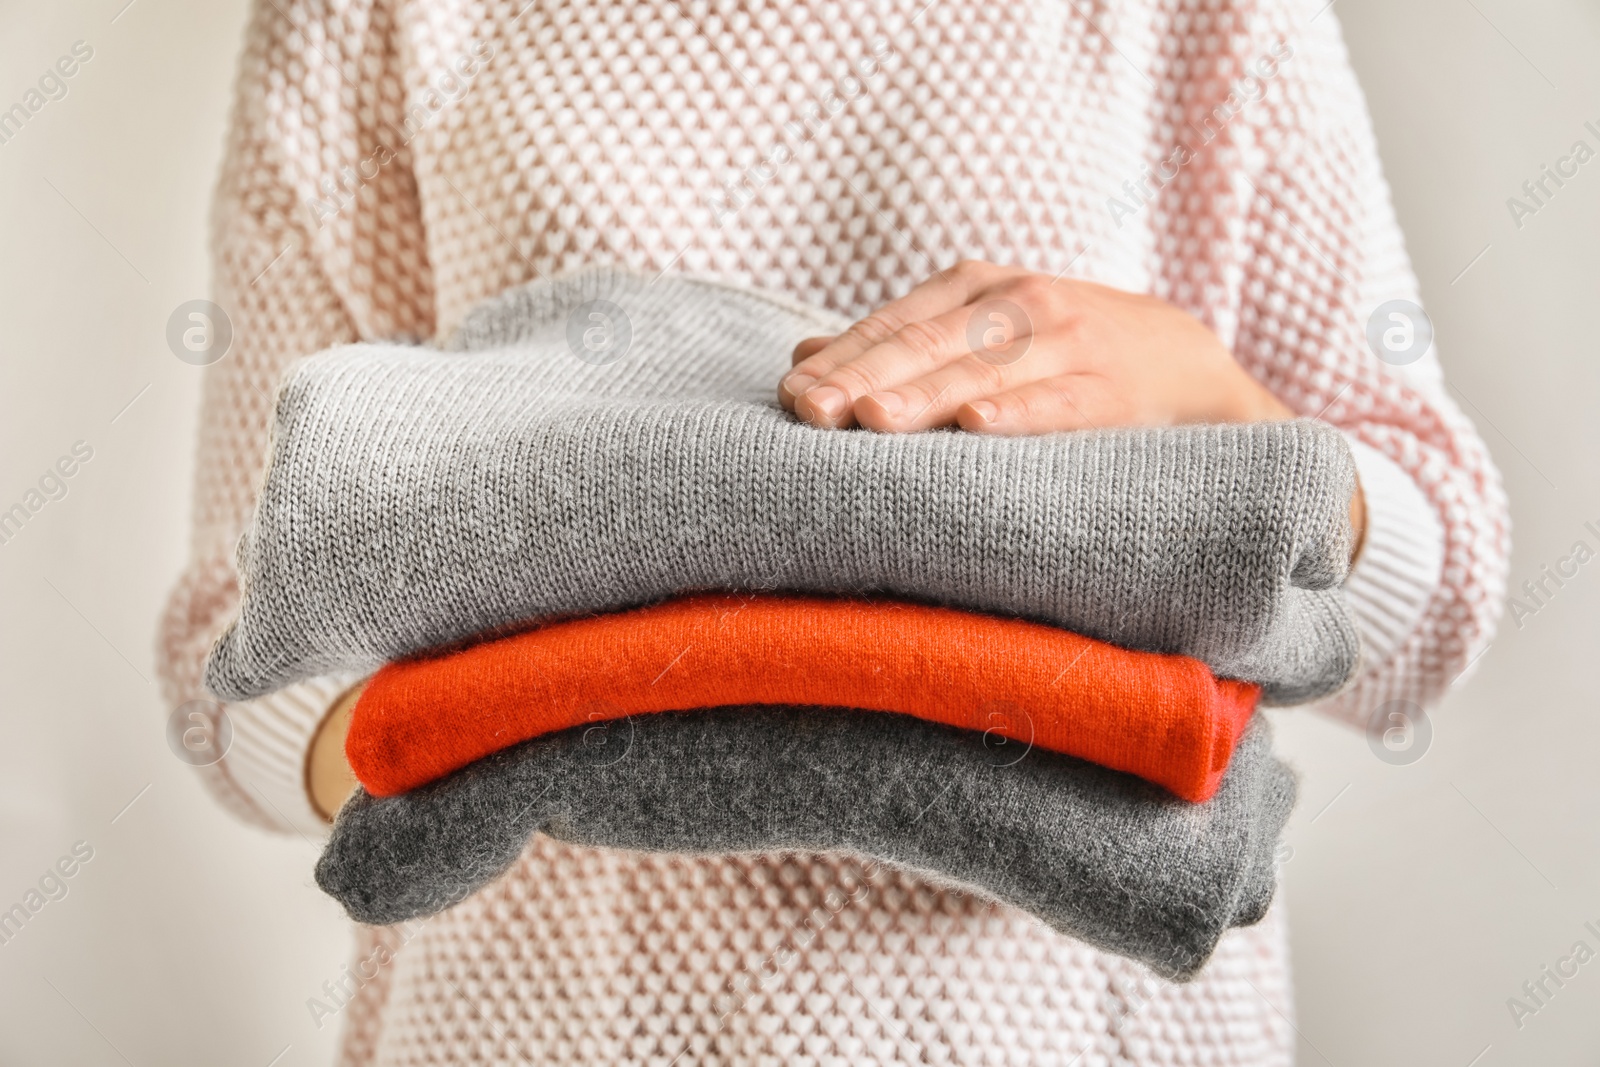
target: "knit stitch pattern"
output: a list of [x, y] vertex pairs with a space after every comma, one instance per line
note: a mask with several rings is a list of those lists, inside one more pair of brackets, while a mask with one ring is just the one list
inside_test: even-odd
[[[678, 276], [657, 279], [600, 267], [526, 286], [468, 318], [452, 353], [377, 344], [347, 347], [301, 362], [282, 387], [257, 517], [239, 552], [243, 605], [208, 663], [207, 684], [220, 697], [243, 700], [315, 674], [374, 669], [387, 660], [540, 619], [626, 608], [694, 589], [880, 593], [1038, 620], [1129, 648], [1194, 656], [1221, 676], [1261, 683], [1266, 702], [1297, 703], [1337, 691], [1355, 668], [1360, 643], [1337, 587], [1347, 571], [1353, 466], [1341, 434], [1312, 421], [991, 437], [950, 431], [900, 435], [810, 428], [777, 406], [770, 392], [800, 337], [842, 331], [845, 321], [771, 296]], [[608, 331], [614, 345], [593, 362], [581, 339], [589, 329]]]
[[582, 845], [695, 854], [779, 851], [850, 852], [937, 876], [1034, 914], [1055, 930], [1145, 963], [1168, 979], [1192, 978], [1228, 927], [1260, 921], [1272, 899], [1276, 840], [1295, 799], [1294, 777], [1270, 755], [1270, 728], [1258, 717], [1247, 731], [1218, 793], [1203, 805], [1186, 804], [1131, 776], [1041, 749], [906, 717], [836, 709], [763, 707], [658, 714], [560, 732], [488, 756], [444, 780], [400, 796], [376, 799], [360, 791], [341, 809], [316, 878], [359, 922], [392, 923], [433, 914], [461, 900], [510, 867], [535, 831]]

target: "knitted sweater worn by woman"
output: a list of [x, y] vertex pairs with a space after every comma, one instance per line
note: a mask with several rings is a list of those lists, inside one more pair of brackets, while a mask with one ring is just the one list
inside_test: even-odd
[[[1502, 491], [1483, 444], [1446, 394], [1435, 358], [1380, 361], [1366, 343], [1366, 320], [1386, 300], [1419, 298], [1333, 11], [1286, 0], [1133, 0], [1112, 6], [967, 0], [715, 4], [638, 0], [346, 0], [278, 0], [254, 4], [215, 217], [215, 298], [233, 319], [233, 349], [206, 373], [191, 562], [170, 601], [162, 630], [163, 687], [172, 703], [201, 698], [201, 660], [238, 602], [232, 552], [253, 507], [275, 382], [288, 362], [339, 342], [447, 336], [471, 307], [519, 282], [596, 262], [720, 276], [861, 316], [960, 258], [980, 259], [1152, 293], [1196, 315], [1292, 410], [1342, 427], [1355, 450], [1368, 508], [1367, 542], [1346, 588], [1364, 639], [1362, 673], [1326, 710], [1359, 724], [1387, 700], [1432, 701], [1466, 668], [1491, 636], [1509, 539]], [[408, 928], [358, 931], [359, 992], [339, 1010], [345, 1063], [791, 1063], [1286, 1064], [1293, 1045], [1283, 913], [1229, 936], [1197, 980], [1179, 987], [1043, 929], [1019, 913], [842, 856], [690, 859], [595, 851], [538, 839], [505, 879], [434, 919]], [[235, 735], [227, 757], [201, 773], [228, 808], [264, 827], [325, 830], [304, 789], [307, 743], [348, 678], [322, 678], [228, 709]]]

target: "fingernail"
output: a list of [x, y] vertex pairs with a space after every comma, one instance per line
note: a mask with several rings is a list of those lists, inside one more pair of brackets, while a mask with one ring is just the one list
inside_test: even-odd
[[900, 394], [893, 392], [871, 393], [869, 398], [879, 405], [886, 414], [893, 415], [897, 414], [905, 406], [905, 400]]
[[824, 386], [807, 391], [803, 396], [812, 410], [830, 421], [838, 421], [844, 413], [848, 403], [848, 399], [841, 389], [830, 386]]
[[998, 414], [998, 407], [993, 402], [986, 400], [979, 400], [968, 403], [967, 407], [985, 423], [992, 423]]
[[785, 391], [792, 397], [797, 398], [813, 386], [817, 380], [812, 376], [804, 373], [793, 373], [784, 378], [781, 383]]

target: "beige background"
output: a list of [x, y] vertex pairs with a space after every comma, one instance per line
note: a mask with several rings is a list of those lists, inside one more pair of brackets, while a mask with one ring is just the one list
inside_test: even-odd
[[[95, 855], [12, 942], [0, 947], [0, 1063], [307, 1066], [331, 1060], [334, 1027], [314, 1028], [305, 1001], [342, 968], [348, 941], [337, 910], [309, 882], [313, 843], [247, 831], [214, 808], [162, 739], [164, 712], [151, 685], [154, 614], [183, 557], [198, 373], [167, 351], [164, 323], [177, 304], [205, 294], [204, 231], [244, 1], [104, 0], [59, 5], [0, 3], [0, 106], [8, 106], [78, 39], [96, 54], [0, 155], [0, 509], [10, 506], [77, 439], [90, 442], [95, 456], [0, 555], [0, 910], [14, 904], [75, 841], [88, 841]], [[1433, 718], [1434, 743], [1420, 763], [1393, 767], [1375, 758], [1364, 737], [1301, 713], [1281, 715], [1283, 746], [1304, 773], [1303, 802], [1291, 825], [1288, 879], [1303, 1064], [1593, 1065], [1600, 1050], [1600, 959], [1589, 963], [1518, 1030], [1505, 1001], [1581, 938], [1600, 951], [1584, 920], [1600, 923], [1595, 648], [1600, 635], [1600, 561], [1503, 637]], [[1518, 231], [1504, 203], [1519, 187], [1600, 121], [1600, 10], [1575, 0], [1342, 0], [1337, 7], [1366, 87], [1448, 373], [1504, 470], [1515, 509], [1514, 585], [1534, 576], [1600, 520], [1595, 343], [1600, 322], [1600, 159], [1591, 163]]]

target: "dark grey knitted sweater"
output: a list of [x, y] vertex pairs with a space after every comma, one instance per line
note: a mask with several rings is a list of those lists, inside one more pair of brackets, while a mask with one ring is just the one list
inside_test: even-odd
[[815, 708], [768, 707], [657, 714], [554, 734], [504, 750], [431, 785], [388, 799], [359, 792], [343, 807], [316, 871], [318, 883], [362, 923], [393, 923], [438, 912], [480, 888], [510, 866], [536, 831], [583, 845], [685, 853], [846, 850], [916, 870], [1029, 911], [1056, 929], [1104, 949], [1143, 961], [1167, 978], [1192, 978], [1228, 927], [1255, 923], [1265, 914], [1275, 889], [1274, 847], [1296, 797], [1293, 776], [1270, 754], [1270, 727], [1259, 715], [1246, 731], [1217, 795], [1200, 805], [1183, 802], [1136, 778], [1068, 757], [896, 714]]

